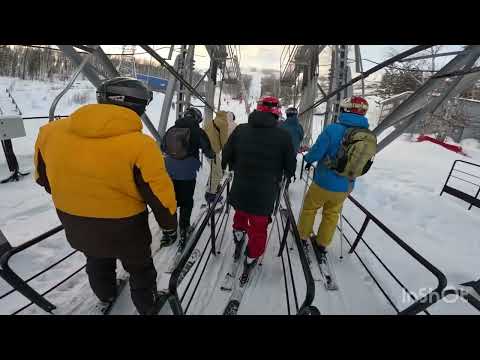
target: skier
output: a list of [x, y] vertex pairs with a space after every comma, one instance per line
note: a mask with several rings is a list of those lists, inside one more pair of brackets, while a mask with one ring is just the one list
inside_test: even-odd
[[131, 298], [139, 313], [145, 315], [158, 313], [159, 308], [155, 270], [151, 253], [152, 236], [149, 228], [146, 204], [150, 206], [160, 227], [171, 236], [175, 236], [177, 229], [175, 193], [172, 182], [165, 168], [163, 156], [152, 138], [142, 133], [142, 123], [140, 118], [154, 95], [141, 82], [132, 78], [118, 77], [103, 82], [97, 90], [97, 104], [84, 105], [67, 118], [49, 123], [41, 127], [35, 145], [35, 179], [52, 197], [59, 218], [65, 229], [67, 239], [71, 246], [86, 255], [86, 270], [92, 290], [99, 299], [96, 310], [102, 314], [110, 307], [117, 295], [116, 270], [116, 259], [120, 260], [124, 268], [130, 275]]
[[248, 235], [247, 255], [244, 264], [244, 268], [247, 273], [255, 266], [259, 258], [265, 250], [267, 235], [267, 227], [274, 207], [274, 203], [280, 191], [280, 183], [284, 174], [288, 179], [295, 175], [296, 159], [293, 155], [293, 145], [287, 132], [276, 127], [276, 123], [281, 112], [278, 98], [268, 96], [260, 99], [255, 110], [249, 115], [248, 124], [239, 124], [233, 132], [223, 150], [222, 165], [223, 170], [228, 165], [230, 170], [234, 170], [234, 178], [229, 200], [235, 211], [233, 227], [233, 233], [237, 252], [241, 249], [247, 233]]
[[[180, 209], [179, 221], [180, 233], [180, 248], [184, 247], [190, 231], [190, 220], [194, 202], [193, 198], [196, 184], [196, 179], [197, 173], [201, 165], [199, 158], [199, 150], [200, 148], [208, 159], [215, 159], [215, 154], [212, 149], [207, 135], [199, 125], [203, 119], [202, 113], [196, 107], [190, 107], [185, 112], [166, 133], [162, 141], [162, 151], [166, 154], [165, 161], [166, 167], [169, 174], [173, 181], [177, 201], [177, 205]], [[168, 246], [172, 244], [176, 241], [176, 236], [172, 236], [170, 232], [165, 232], [162, 241], [163, 246]]]
[[286, 111], [286, 120], [282, 122], [279, 126], [284, 129], [288, 131], [292, 139], [294, 150], [295, 158], [299, 150], [300, 145], [304, 137], [304, 128], [300, 125], [298, 117], [298, 110], [294, 107], [289, 107]]
[[[341, 111], [337, 123], [331, 124], [325, 128], [304, 158], [307, 164], [304, 168], [308, 171], [311, 167], [313, 162], [318, 162], [313, 181], [308, 190], [299, 220], [298, 228], [301, 239], [304, 240], [304, 246], [308, 246], [307, 240], [312, 233], [316, 214], [319, 209], [323, 208], [321, 223], [313, 242], [316, 246], [315, 251], [322, 256], [326, 256], [326, 249], [331, 242], [344, 202], [355, 186], [355, 177], [363, 175], [370, 167], [372, 158], [376, 151], [376, 138], [368, 129], [368, 120], [365, 116], [368, 109], [368, 102], [360, 96], [353, 96], [342, 101], [340, 105]], [[355, 137], [352, 142], [347, 138], [349, 134]], [[351, 151], [347, 151], [348, 149], [343, 146], [351, 146]], [[359, 153], [359, 148], [354, 146], [364, 146]], [[340, 159], [344, 154], [344, 158]]]
[[228, 128], [229, 127], [228, 120], [228, 113], [224, 111], [218, 111], [214, 119], [213, 119], [206, 124], [204, 129], [208, 137], [215, 155], [214, 159], [210, 160], [210, 173], [207, 185], [207, 190], [205, 194], [205, 199], [208, 204], [212, 203], [214, 201], [220, 187], [220, 183], [223, 176], [223, 172], [221, 166], [221, 161], [220, 154], [229, 137]]

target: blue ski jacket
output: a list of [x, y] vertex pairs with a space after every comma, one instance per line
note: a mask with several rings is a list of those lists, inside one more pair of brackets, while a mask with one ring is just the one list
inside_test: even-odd
[[[326, 167], [323, 163], [324, 158], [328, 155], [329, 157], [334, 158], [338, 151], [345, 132], [347, 128], [351, 127], [368, 128], [369, 126], [367, 117], [351, 113], [341, 113], [338, 122], [327, 126], [324, 130], [318, 137], [315, 143], [305, 157], [305, 162], [310, 163], [318, 162], [316, 168], [313, 181], [320, 187], [333, 192], [345, 192], [349, 191], [349, 186], [350, 180], [346, 177], [338, 175], [332, 170]], [[351, 181], [351, 189], [354, 189], [355, 181]]]

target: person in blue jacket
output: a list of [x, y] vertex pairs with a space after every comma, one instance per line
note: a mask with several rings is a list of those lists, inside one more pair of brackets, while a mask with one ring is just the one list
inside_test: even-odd
[[304, 128], [300, 125], [298, 117], [298, 111], [295, 107], [291, 107], [286, 110], [286, 116], [287, 116], [286, 120], [280, 123], [279, 127], [280, 127], [288, 131], [292, 139], [292, 142], [294, 147], [295, 157], [298, 152], [301, 143], [304, 137]]
[[357, 96], [342, 100], [341, 105], [341, 111], [337, 123], [329, 124], [318, 137], [315, 143], [305, 157], [307, 172], [311, 167], [313, 162], [317, 162], [313, 180], [304, 199], [304, 203], [299, 220], [298, 228], [301, 240], [307, 240], [313, 232], [315, 217], [319, 209], [323, 208], [321, 224], [315, 237], [316, 244], [321, 252], [325, 253], [327, 247], [331, 242], [344, 202], [354, 187], [356, 181], [337, 174], [323, 163], [327, 157], [335, 158], [346, 130], [351, 127], [369, 128], [368, 119], [364, 116], [368, 109], [368, 103], [364, 98]]

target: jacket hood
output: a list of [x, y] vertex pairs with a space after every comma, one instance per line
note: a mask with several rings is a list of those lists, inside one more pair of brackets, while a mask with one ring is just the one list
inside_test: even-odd
[[227, 112], [223, 111], [218, 111], [214, 119], [216, 123], [219, 122], [224, 121], [228, 121]]
[[187, 115], [187, 116], [177, 119], [175, 123], [176, 126], [184, 128], [188, 128], [199, 127], [199, 123], [192, 117]]
[[107, 138], [125, 134], [127, 133], [141, 131], [143, 126], [140, 118], [133, 110], [120, 106], [108, 104], [90, 104], [81, 107], [70, 115], [70, 130], [78, 136], [89, 138]]
[[260, 128], [264, 128], [275, 127], [277, 124], [277, 120], [275, 116], [273, 114], [265, 112], [262, 112], [255, 110], [249, 115], [248, 122], [248, 124], [252, 126], [253, 127]]
[[340, 114], [339, 119], [339, 123], [346, 126], [354, 127], [369, 128], [368, 119], [364, 116], [356, 114], [344, 112]]

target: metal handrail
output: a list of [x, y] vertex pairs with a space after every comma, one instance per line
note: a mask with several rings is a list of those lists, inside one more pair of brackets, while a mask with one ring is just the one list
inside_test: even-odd
[[[174, 314], [177, 315], [182, 315], [184, 314], [178, 294], [179, 278], [181, 273], [202, 235], [210, 220], [214, 220], [215, 209], [220, 199], [221, 195], [229, 185], [232, 179], [232, 173], [230, 173], [225, 180], [217, 194], [215, 199], [211, 205], [200, 226], [192, 240], [188, 242], [180, 260], [176, 267], [173, 271], [169, 281], [169, 292], [167, 295]], [[215, 241], [216, 236], [214, 232], [212, 232], [211, 237], [212, 251], [214, 251]], [[214, 228], [214, 224], [210, 225]]]
[[0, 257], [0, 275], [7, 283], [37, 306], [48, 312], [50, 312], [57, 307], [48, 301], [40, 294], [27, 284], [27, 282], [21, 278], [10, 268], [9, 263], [10, 258], [16, 254], [36, 244], [61, 231], [64, 229], [62, 225], [60, 225], [36, 237], [35, 238], [9, 250]]
[[[284, 190], [283, 196], [287, 211], [288, 217], [284, 231], [284, 235], [290, 231], [290, 227], [293, 232], [295, 243], [297, 247], [303, 272], [305, 277], [306, 289], [305, 299], [299, 309], [297, 315], [303, 315], [315, 313], [319, 315], [318, 309], [317, 309], [311, 305], [315, 297], [315, 284], [307, 258], [303, 248], [298, 230], [292, 209], [290, 199], [288, 193], [288, 186]], [[280, 251], [279, 255], [281, 255]], [[285, 242], [286, 244], [286, 237]]]
[[[427, 309], [429, 307], [445, 296], [443, 291], [447, 285], [447, 280], [445, 275], [440, 270], [419, 254], [392, 231], [382, 222], [350, 195], [347, 198], [362, 211], [366, 216], [354, 242], [353, 242], [349, 251], [350, 254], [354, 252], [360, 241], [366, 243], [362, 236], [371, 221], [373, 222], [396, 243], [412, 257], [425, 268], [437, 279], [438, 283], [437, 287], [423, 298], [419, 299], [405, 309], [399, 312], [399, 314], [416, 314]], [[305, 162], [304, 157], [302, 157], [302, 169], [301, 176], [302, 178], [304, 164]], [[382, 261], [382, 266], [386, 267], [386, 266]], [[368, 247], [370, 251], [372, 251], [370, 247]], [[382, 294], [386, 295], [382, 290]], [[396, 311], [398, 311], [395, 306], [394, 307]], [[346, 219], [344, 215], [341, 216]], [[365, 266], [362, 261], [363, 266]]]
[[[459, 172], [476, 178], [480, 178], [478, 176], [471, 174], [465, 172], [460, 170], [455, 169], [457, 162], [465, 163], [471, 166], [478, 167], [480, 168], [480, 164], [478, 164], [458, 159], [454, 161], [452, 166], [445, 182], [443, 186], [441, 191], [440, 196], [445, 192], [449, 193], [454, 196], [470, 204], [468, 210], [472, 209], [473, 205], [479, 207], [477, 199], [480, 194], [480, 184], [476, 184], [465, 179], [460, 178], [452, 174], [453, 171]], [[478, 187], [476, 194], [474, 197], [459, 190], [451, 187], [448, 185], [448, 181], [449, 181], [451, 177], [458, 179], [462, 181]]]

